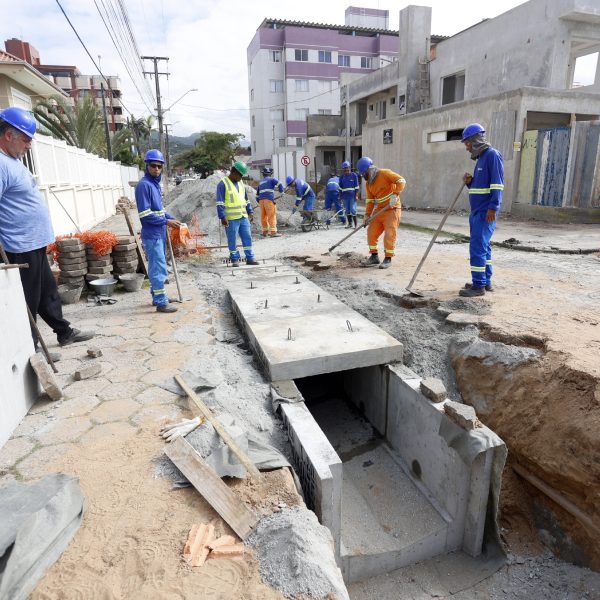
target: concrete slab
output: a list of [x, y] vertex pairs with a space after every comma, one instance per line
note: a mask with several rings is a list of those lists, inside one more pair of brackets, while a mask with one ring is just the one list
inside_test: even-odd
[[271, 381], [301, 378], [318, 374], [401, 361], [403, 348], [400, 342], [301, 275], [288, 270], [284, 272], [265, 271], [263, 267], [247, 267], [236, 269], [231, 279], [224, 273], [224, 282], [230, 294], [234, 312]]

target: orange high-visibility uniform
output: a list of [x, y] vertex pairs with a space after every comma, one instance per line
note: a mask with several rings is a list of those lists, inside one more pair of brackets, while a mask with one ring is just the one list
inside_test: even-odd
[[275, 202], [269, 199], [260, 199], [259, 203], [261, 215], [262, 232], [263, 236], [272, 235], [277, 234], [277, 208]]
[[[401, 213], [400, 194], [406, 186], [406, 181], [402, 176], [388, 169], [379, 169], [373, 181], [366, 184], [366, 219], [373, 213], [378, 213], [368, 226], [367, 235], [370, 254], [378, 254], [377, 243], [382, 231], [384, 234], [384, 249], [386, 257], [394, 257], [397, 237], [397, 232], [400, 222]], [[396, 205], [392, 208], [388, 208], [391, 202]]]

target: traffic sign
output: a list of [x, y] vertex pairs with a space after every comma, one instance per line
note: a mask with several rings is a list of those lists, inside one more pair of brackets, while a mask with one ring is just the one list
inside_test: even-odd
[[304, 154], [301, 158], [301, 162], [303, 166], [307, 166], [310, 164], [310, 160], [309, 156], [305, 155]]

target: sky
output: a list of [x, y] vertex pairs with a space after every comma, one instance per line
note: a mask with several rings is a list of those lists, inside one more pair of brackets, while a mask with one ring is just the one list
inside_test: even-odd
[[[125, 5], [130, 21], [129, 25], [142, 55], [169, 57], [168, 68], [164, 62], [159, 63], [160, 71], [169, 71], [169, 77], [160, 77], [163, 109], [173, 106], [166, 114], [166, 122], [171, 123], [174, 134], [182, 136], [205, 130], [244, 134], [248, 139], [250, 127], [248, 105], [246, 49], [264, 17], [344, 25], [344, 11], [349, 5], [389, 10], [389, 28], [397, 31], [400, 9], [409, 4], [377, 1], [307, 0], [279, 4], [269, 0], [58, 0], [103, 74], [120, 76], [124, 106], [137, 117], [145, 116], [155, 109], [148, 98], [147, 85], [154, 87], [153, 78], [143, 83], [141, 74], [134, 76], [138, 90], [134, 85], [99, 14], [109, 14], [115, 23], [116, 13], [109, 12], [120, 2]], [[4, 0], [0, 25], [1, 42], [14, 37], [27, 41], [38, 50], [43, 64], [76, 65], [83, 74], [97, 74], [96, 69], [62, 13], [57, 0], [23, 0], [11, 2]], [[492, 18], [520, 4], [524, 0], [497, 0], [493, 3], [469, 0], [426, 0], [420, 4], [432, 7], [432, 34], [437, 35], [452, 35], [487, 18]], [[129, 70], [136, 74], [136, 66], [128, 59]], [[147, 61], [146, 71], [153, 66]], [[199, 90], [186, 94], [192, 88]]]

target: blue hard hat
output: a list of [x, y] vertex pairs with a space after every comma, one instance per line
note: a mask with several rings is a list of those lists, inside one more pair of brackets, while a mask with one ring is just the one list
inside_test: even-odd
[[293, 176], [289, 175], [286, 178], [286, 185], [288, 186], [290, 185], [294, 182], [295, 178]]
[[373, 162], [371, 158], [367, 157], [362, 157], [358, 160], [357, 165], [357, 169], [360, 175], [364, 175], [364, 174], [373, 164]]
[[274, 174], [273, 173], [273, 169], [269, 167], [264, 167], [262, 170], [262, 174], [266, 176]]
[[0, 119], [29, 137], [33, 138], [37, 127], [35, 119], [30, 112], [18, 107], [9, 107], [0, 112]]
[[350, 168], [351, 165], [350, 164], [348, 161], [344, 161], [341, 166], [343, 169], [348, 168]]
[[474, 135], [481, 133], [485, 133], [485, 128], [481, 124], [477, 123], [472, 123], [467, 126], [463, 131], [461, 141], [463, 142]]
[[146, 152], [144, 159], [145, 162], [155, 161], [163, 163], [165, 162], [163, 154], [157, 149], [151, 149]]

